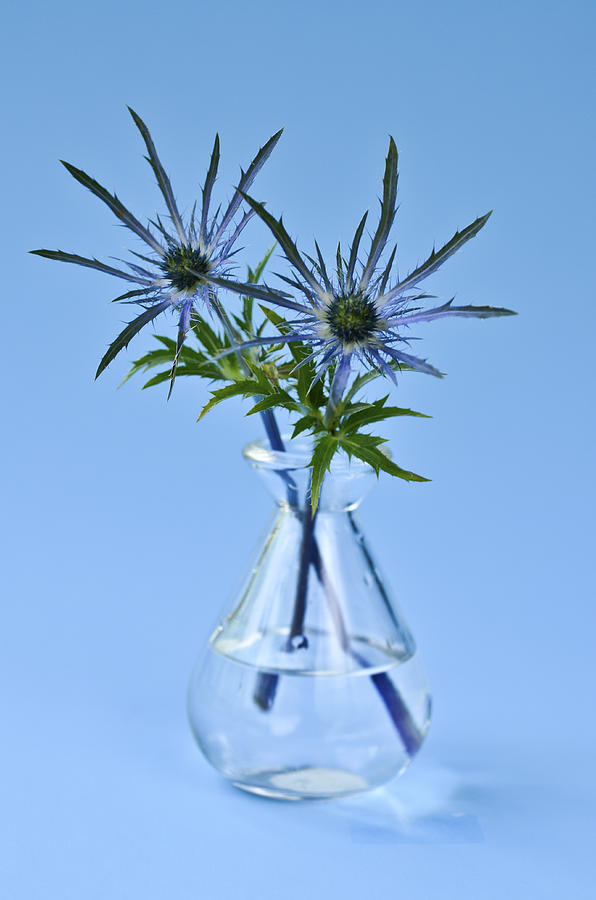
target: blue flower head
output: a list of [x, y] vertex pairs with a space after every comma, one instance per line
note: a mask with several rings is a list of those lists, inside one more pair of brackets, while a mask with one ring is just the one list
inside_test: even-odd
[[386, 263], [380, 266], [380, 260], [387, 243], [397, 210], [398, 155], [394, 139], [390, 138], [383, 181], [380, 217], [367, 254], [361, 259], [359, 254], [368, 213], [364, 214], [357, 228], [347, 258], [339, 244], [333, 268], [327, 266], [315, 240], [316, 258], [301, 253], [287, 231], [281, 219], [277, 220], [256, 200], [244, 195], [249, 206], [267, 225], [277, 240], [293, 270], [292, 277], [279, 275], [302, 299], [265, 286], [242, 285], [217, 278], [216, 282], [223, 287], [260, 298], [298, 313], [282, 336], [256, 339], [242, 346], [286, 343], [302, 341], [312, 346], [311, 355], [303, 361], [317, 360], [317, 380], [333, 363], [336, 367], [332, 391], [332, 402], [344, 392], [354, 360], [369, 368], [376, 368], [395, 382], [395, 370], [403, 366], [440, 377], [441, 373], [426, 361], [410, 353], [411, 327], [420, 323], [451, 316], [486, 318], [513, 314], [512, 310], [482, 306], [454, 306], [451, 301], [427, 310], [421, 304], [432, 296], [421, 290], [420, 283], [480, 230], [489, 218], [490, 213], [478, 218], [438, 250], [433, 250], [429, 258], [402, 280], [391, 277], [396, 251], [394, 247]]
[[216, 278], [227, 278], [231, 270], [235, 243], [254, 213], [251, 209], [238, 216], [244, 192], [248, 190], [281, 136], [281, 129], [260, 149], [246, 171], [241, 171], [241, 178], [229, 204], [222, 214], [220, 205], [214, 215], [210, 214], [211, 197], [218, 170], [220, 154], [219, 137], [216, 135], [203, 190], [199, 215], [195, 204], [186, 225], [180, 214], [169, 179], [160, 161], [147, 126], [134, 110], [128, 109], [143, 138], [147, 151], [147, 159], [153, 171], [167, 208], [166, 223], [158, 216], [146, 226], [133, 216], [119, 200], [85, 172], [66, 162], [62, 162], [71, 175], [105, 203], [115, 214], [120, 222], [144, 242], [150, 249], [143, 254], [130, 251], [137, 261], [125, 261], [127, 271], [107, 265], [94, 258], [87, 258], [57, 250], [34, 250], [34, 254], [100, 270], [135, 284], [135, 288], [116, 298], [118, 302], [138, 304], [144, 311], [130, 322], [107, 350], [97, 369], [96, 378], [142, 328], [167, 309], [175, 312], [178, 318], [177, 349], [171, 375], [170, 392], [173, 384], [178, 358], [190, 325], [192, 310], [210, 308], [214, 293]]

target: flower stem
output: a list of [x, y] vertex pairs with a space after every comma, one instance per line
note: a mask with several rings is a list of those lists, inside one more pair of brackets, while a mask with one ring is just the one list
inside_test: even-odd
[[[316, 512], [313, 517], [310, 497], [306, 497], [305, 507], [302, 513], [302, 534], [299, 570], [293, 615], [287, 645], [289, 651], [297, 648], [296, 642], [300, 637], [304, 643], [298, 645], [304, 647], [308, 645], [306, 636], [303, 634], [306, 611], [307, 590], [309, 569], [312, 563], [316, 543], [314, 539], [314, 527]], [[319, 553], [317, 545], [316, 552]]]
[[327, 428], [331, 428], [337, 409], [342, 398], [350, 375], [351, 363], [351, 354], [345, 354], [342, 358], [335, 372], [332, 382], [328, 401], [323, 420], [324, 424]]
[[[313, 517], [310, 497], [307, 497], [302, 515], [302, 535], [299, 568], [292, 621], [287, 643], [288, 652], [297, 649], [296, 638], [307, 640], [303, 633], [306, 612], [309, 568], [311, 564], [322, 586], [329, 605], [333, 623], [343, 648], [360, 666], [367, 667], [367, 661], [350, 646], [350, 642], [336, 594], [326, 574], [317, 541], [314, 535], [316, 511]], [[370, 676], [401, 738], [407, 752], [411, 757], [419, 748], [422, 738], [401, 696], [386, 673], [377, 673]], [[343, 395], [350, 373], [350, 355], [342, 358], [334, 377], [325, 416], [325, 423], [330, 425]], [[258, 672], [254, 698], [256, 704], [265, 711], [272, 709], [280, 677], [275, 673]], [[272, 450], [280, 452], [286, 451], [273, 410], [266, 410], [260, 414]], [[236, 343], [236, 337], [233, 326], [220, 302], [214, 294], [211, 302], [231, 342]], [[287, 472], [280, 470], [279, 474], [287, 484], [288, 502], [291, 507], [296, 507], [298, 500], [298, 492], [294, 481]], [[237, 355], [240, 364], [246, 374], [251, 375], [250, 370], [239, 351]], [[359, 533], [351, 512], [349, 517], [353, 531]], [[371, 562], [367, 549], [363, 546], [367, 561]], [[377, 585], [384, 592], [383, 587], [375, 573]]]
[[[292, 621], [286, 647], [289, 652], [304, 647], [306, 643], [296, 644], [298, 638], [305, 642], [308, 638], [303, 634], [307, 599], [308, 571], [311, 564], [322, 587], [327, 601], [332, 622], [342, 648], [361, 667], [368, 668], [367, 659], [352, 647], [337, 594], [326, 570], [314, 532], [316, 516], [312, 516], [310, 500], [308, 497], [301, 515], [303, 526], [299, 569]], [[415, 723], [399, 691], [384, 671], [369, 675], [409, 756], [413, 757], [420, 747], [423, 737]], [[273, 707], [280, 678], [276, 673], [258, 672], [254, 696], [255, 703], [264, 711], [268, 711]], [[384, 600], [388, 601], [384, 587], [378, 576], [366, 545], [359, 541], [363, 553]], [[355, 535], [360, 536], [360, 531], [352, 513], [348, 513], [350, 525]]]

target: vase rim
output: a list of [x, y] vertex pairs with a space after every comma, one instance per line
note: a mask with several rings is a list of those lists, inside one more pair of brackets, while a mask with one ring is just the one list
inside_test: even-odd
[[[283, 451], [273, 450], [267, 440], [256, 440], [245, 445], [242, 451], [244, 458], [262, 468], [278, 471], [285, 470], [307, 469], [311, 460], [313, 443], [312, 438], [305, 436], [292, 439], [290, 434], [285, 434], [281, 436], [287, 449]], [[341, 451], [334, 455], [330, 468], [331, 474], [341, 474], [366, 475], [374, 472], [371, 466], [355, 457], [349, 458], [345, 452]], [[390, 452], [383, 447], [378, 448], [390, 459]]]

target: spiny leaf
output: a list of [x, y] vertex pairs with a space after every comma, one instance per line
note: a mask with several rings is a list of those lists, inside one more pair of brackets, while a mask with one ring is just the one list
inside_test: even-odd
[[285, 228], [282, 218], [278, 220], [267, 211], [263, 205], [248, 195], [243, 193], [244, 199], [268, 227], [282, 248], [288, 260], [297, 270], [313, 291], [320, 295], [321, 288], [301, 256], [296, 245]]
[[216, 179], [220, 156], [220, 146], [219, 135], [216, 133], [208, 170], [204, 186], [202, 192], [202, 208], [200, 228], [200, 234], [201, 238], [205, 243], [207, 240], [207, 225], [208, 213], [213, 186]]
[[271, 137], [258, 151], [245, 173], [241, 169], [241, 177], [235, 192], [219, 226], [217, 233], [213, 241], [216, 242], [234, 216], [241, 203], [241, 199], [245, 196], [244, 192], [248, 190], [254, 181], [258, 173], [269, 157], [275, 146], [279, 140], [283, 132], [283, 127]]
[[444, 317], [467, 317], [484, 319], [485, 318], [515, 315], [518, 313], [505, 308], [498, 308], [487, 306], [474, 306], [470, 305], [461, 307], [456, 307], [452, 306], [452, 299], [446, 303], [433, 309], [418, 311], [411, 314], [405, 314], [401, 321], [409, 324], [413, 322], [430, 321]]
[[[147, 295], [150, 289], [146, 288], [141, 289], [132, 290], [115, 298], [110, 302], [125, 302], [134, 297], [139, 297], [145, 295]], [[140, 302], [139, 300], [131, 301], [136, 304]]]
[[391, 253], [386, 266], [382, 274], [379, 282], [378, 293], [379, 297], [383, 296], [391, 271], [395, 257], [397, 249], [397, 243], [393, 249]]
[[356, 230], [353, 242], [352, 243], [346, 276], [346, 282], [347, 290], [351, 292], [354, 288], [354, 279], [353, 279], [355, 267], [357, 261], [358, 251], [363, 232], [368, 214], [366, 210]]
[[148, 160], [153, 170], [159, 187], [162, 193], [172, 219], [182, 243], [187, 243], [187, 238], [176, 203], [170, 181], [159, 159], [152, 139], [149, 130], [139, 115], [129, 106], [128, 109], [143, 138], [149, 155]]
[[332, 287], [321, 251], [317, 241], [315, 239], [315, 247], [317, 254], [318, 260], [319, 270], [323, 279], [325, 286], [328, 291], [332, 291]]
[[486, 223], [492, 213], [492, 210], [483, 216], [479, 217], [460, 232], [456, 232], [452, 238], [442, 247], [437, 252], [434, 248], [428, 259], [407, 276], [404, 280], [398, 283], [395, 288], [386, 295], [388, 299], [416, 284], [434, 272], [464, 244], [478, 233]]
[[157, 317], [159, 314], [172, 305], [172, 301], [169, 299], [145, 311], [126, 326], [126, 327], [111, 344], [99, 365], [95, 377], [97, 378], [121, 350], [125, 348], [133, 337], [148, 323]]
[[80, 169], [65, 161], [60, 161], [75, 179], [103, 201], [114, 213], [121, 222], [140, 237], [159, 254], [163, 255], [164, 250], [155, 238], [124, 206], [115, 194], [111, 194], [94, 179]]
[[425, 360], [392, 348], [386, 347], [385, 351], [397, 361], [400, 366], [403, 363], [410, 368], [422, 373], [432, 375], [438, 378], [443, 378], [443, 374], [437, 369]]
[[147, 284], [150, 284], [149, 279], [141, 279], [128, 273], [101, 262], [94, 258], [87, 258], [59, 250], [37, 249], [28, 252], [34, 255], [54, 260], [76, 264], [85, 267], [89, 267], [126, 280], [130, 282], [138, 283], [143, 281]]
[[264, 285], [254, 285], [250, 283], [235, 282], [208, 274], [203, 276], [205, 280], [212, 284], [239, 294], [250, 296], [256, 299], [261, 299], [300, 312], [310, 312], [310, 310], [290, 299], [290, 295], [283, 292], [277, 291]]
[[394, 139], [390, 137], [388, 153], [386, 160], [385, 171], [383, 181], [383, 195], [379, 223], [371, 244], [369, 256], [359, 284], [361, 291], [366, 288], [373, 274], [380, 256], [386, 244], [396, 213], [396, 206], [398, 175], [398, 154]]
[[346, 288], [344, 270], [344, 262], [342, 258], [341, 249], [341, 245], [339, 241], [338, 243], [336, 253], [336, 269], [339, 287], [341, 292], [344, 293], [346, 292]]

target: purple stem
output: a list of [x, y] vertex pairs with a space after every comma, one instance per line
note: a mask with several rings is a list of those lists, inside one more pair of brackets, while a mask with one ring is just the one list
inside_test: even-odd
[[[314, 536], [314, 524], [316, 516], [312, 517], [310, 500], [307, 500], [304, 511], [299, 573], [293, 615], [286, 648], [290, 652], [308, 644], [303, 632], [306, 608], [309, 566], [312, 565], [325, 593], [333, 623], [344, 651], [363, 667], [369, 666], [367, 660], [352, 647], [335, 590], [327, 575], [317, 542]], [[387, 674], [381, 672], [370, 675], [371, 680], [387, 710], [409, 756], [415, 755], [422, 743], [422, 736], [399, 692]], [[280, 675], [259, 671], [254, 694], [255, 703], [265, 712], [272, 708], [277, 691]], [[359, 542], [383, 598], [388, 602], [385, 590], [377, 574], [365, 543]], [[361, 534], [351, 512], [349, 515], [350, 524], [355, 534]], [[302, 643], [296, 644], [296, 638], [301, 638]]]

